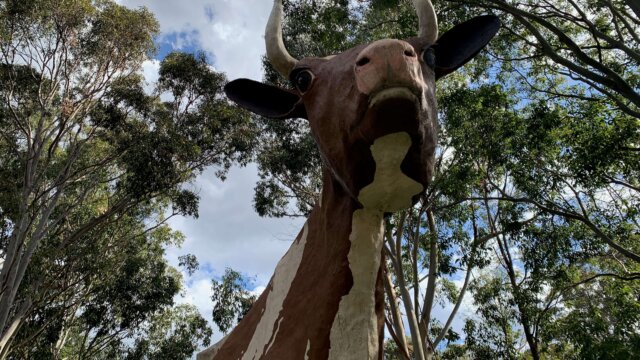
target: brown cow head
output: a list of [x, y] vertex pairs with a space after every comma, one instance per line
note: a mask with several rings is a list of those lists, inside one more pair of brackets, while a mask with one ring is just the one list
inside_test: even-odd
[[[402, 173], [425, 188], [429, 183], [432, 175], [437, 136], [435, 85], [436, 80], [462, 66], [480, 51], [498, 31], [501, 22], [494, 16], [480, 16], [457, 26], [438, 38], [436, 16], [430, 0], [414, 0], [420, 23], [419, 36], [405, 40], [386, 39], [355, 47], [335, 56], [324, 58], [305, 58], [298, 61], [289, 55], [282, 42], [281, 20], [283, 11], [281, 0], [275, 0], [266, 32], [267, 55], [275, 69], [291, 80], [296, 89], [287, 90], [246, 79], [231, 81], [225, 89], [229, 98], [254, 113], [273, 118], [307, 118], [324, 162], [335, 178], [351, 196], [362, 203], [359, 196], [362, 189], [373, 182], [376, 169], [376, 160], [371, 148], [376, 140], [390, 134], [403, 134], [408, 148], [400, 166]], [[416, 199], [420, 192], [415, 192], [410, 195]], [[385, 212], [399, 209], [383, 208]], [[388, 196], [393, 197], [393, 188]]]

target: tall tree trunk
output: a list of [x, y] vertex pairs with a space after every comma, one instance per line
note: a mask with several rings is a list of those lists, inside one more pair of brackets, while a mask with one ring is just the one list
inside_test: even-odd
[[[532, 331], [532, 328], [530, 320], [524, 305], [520, 296], [521, 293], [516, 276], [511, 255], [509, 251], [508, 243], [502, 243], [499, 236], [498, 241], [501, 255], [503, 259], [510, 282], [511, 287], [514, 300], [518, 309], [519, 319], [524, 331], [525, 335], [533, 360], [540, 360], [540, 356], [538, 348], [538, 342]], [[504, 235], [502, 237], [504, 241]]]
[[9, 350], [17, 332], [24, 321], [25, 316], [31, 306], [31, 302], [28, 301], [21, 305], [19, 310], [16, 313], [11, 322], [4, 331], [0, 335], [0, 360], [3, 360], [7, 358], [9, 354]]

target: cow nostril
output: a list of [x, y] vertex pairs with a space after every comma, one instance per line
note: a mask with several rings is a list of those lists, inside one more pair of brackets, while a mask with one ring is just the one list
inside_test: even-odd
[[404, 55], [408, 57], [415, 57], [417, 56], [415, 52], [411, 49], [405, 49], [404, 51]]
[[369, 63], [370, 61], [371, 60], [367, 57], [360, 58], [362, 59], [357, 60], [356, 65], [359, 66], [363, 66]]

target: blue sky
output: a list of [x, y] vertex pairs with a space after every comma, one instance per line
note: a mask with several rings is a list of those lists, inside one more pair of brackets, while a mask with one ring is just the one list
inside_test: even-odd
[[[199, 51], [198, 44], [193, 42], [198, 38], [199, 34], [195, 29], [190, 32], [176, 32], [160, 35], [156, 44], [157, 48], [157, 52], [155, 55], [155, 59], [160, 60], [164, 59], [170, 52], [179, 50], [184, 52], [193, 53]], [[208, 59], [211, 63], [215, 62], [215, 58], [211, 58], [212, 53]]]

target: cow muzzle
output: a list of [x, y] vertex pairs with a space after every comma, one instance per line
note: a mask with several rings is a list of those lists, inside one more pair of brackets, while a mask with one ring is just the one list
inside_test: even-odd
[[358, 89], [361, 93], [369, 96], [371, 105], [381, 99], [387, 99], [393, 96], [408, 98], [420, 99], [426, 85], [423, 78], [419, 58], [412, 46], [405, 41], [389, 39], [373, 42], [358, 54], [354, 67], [356, 81]]

